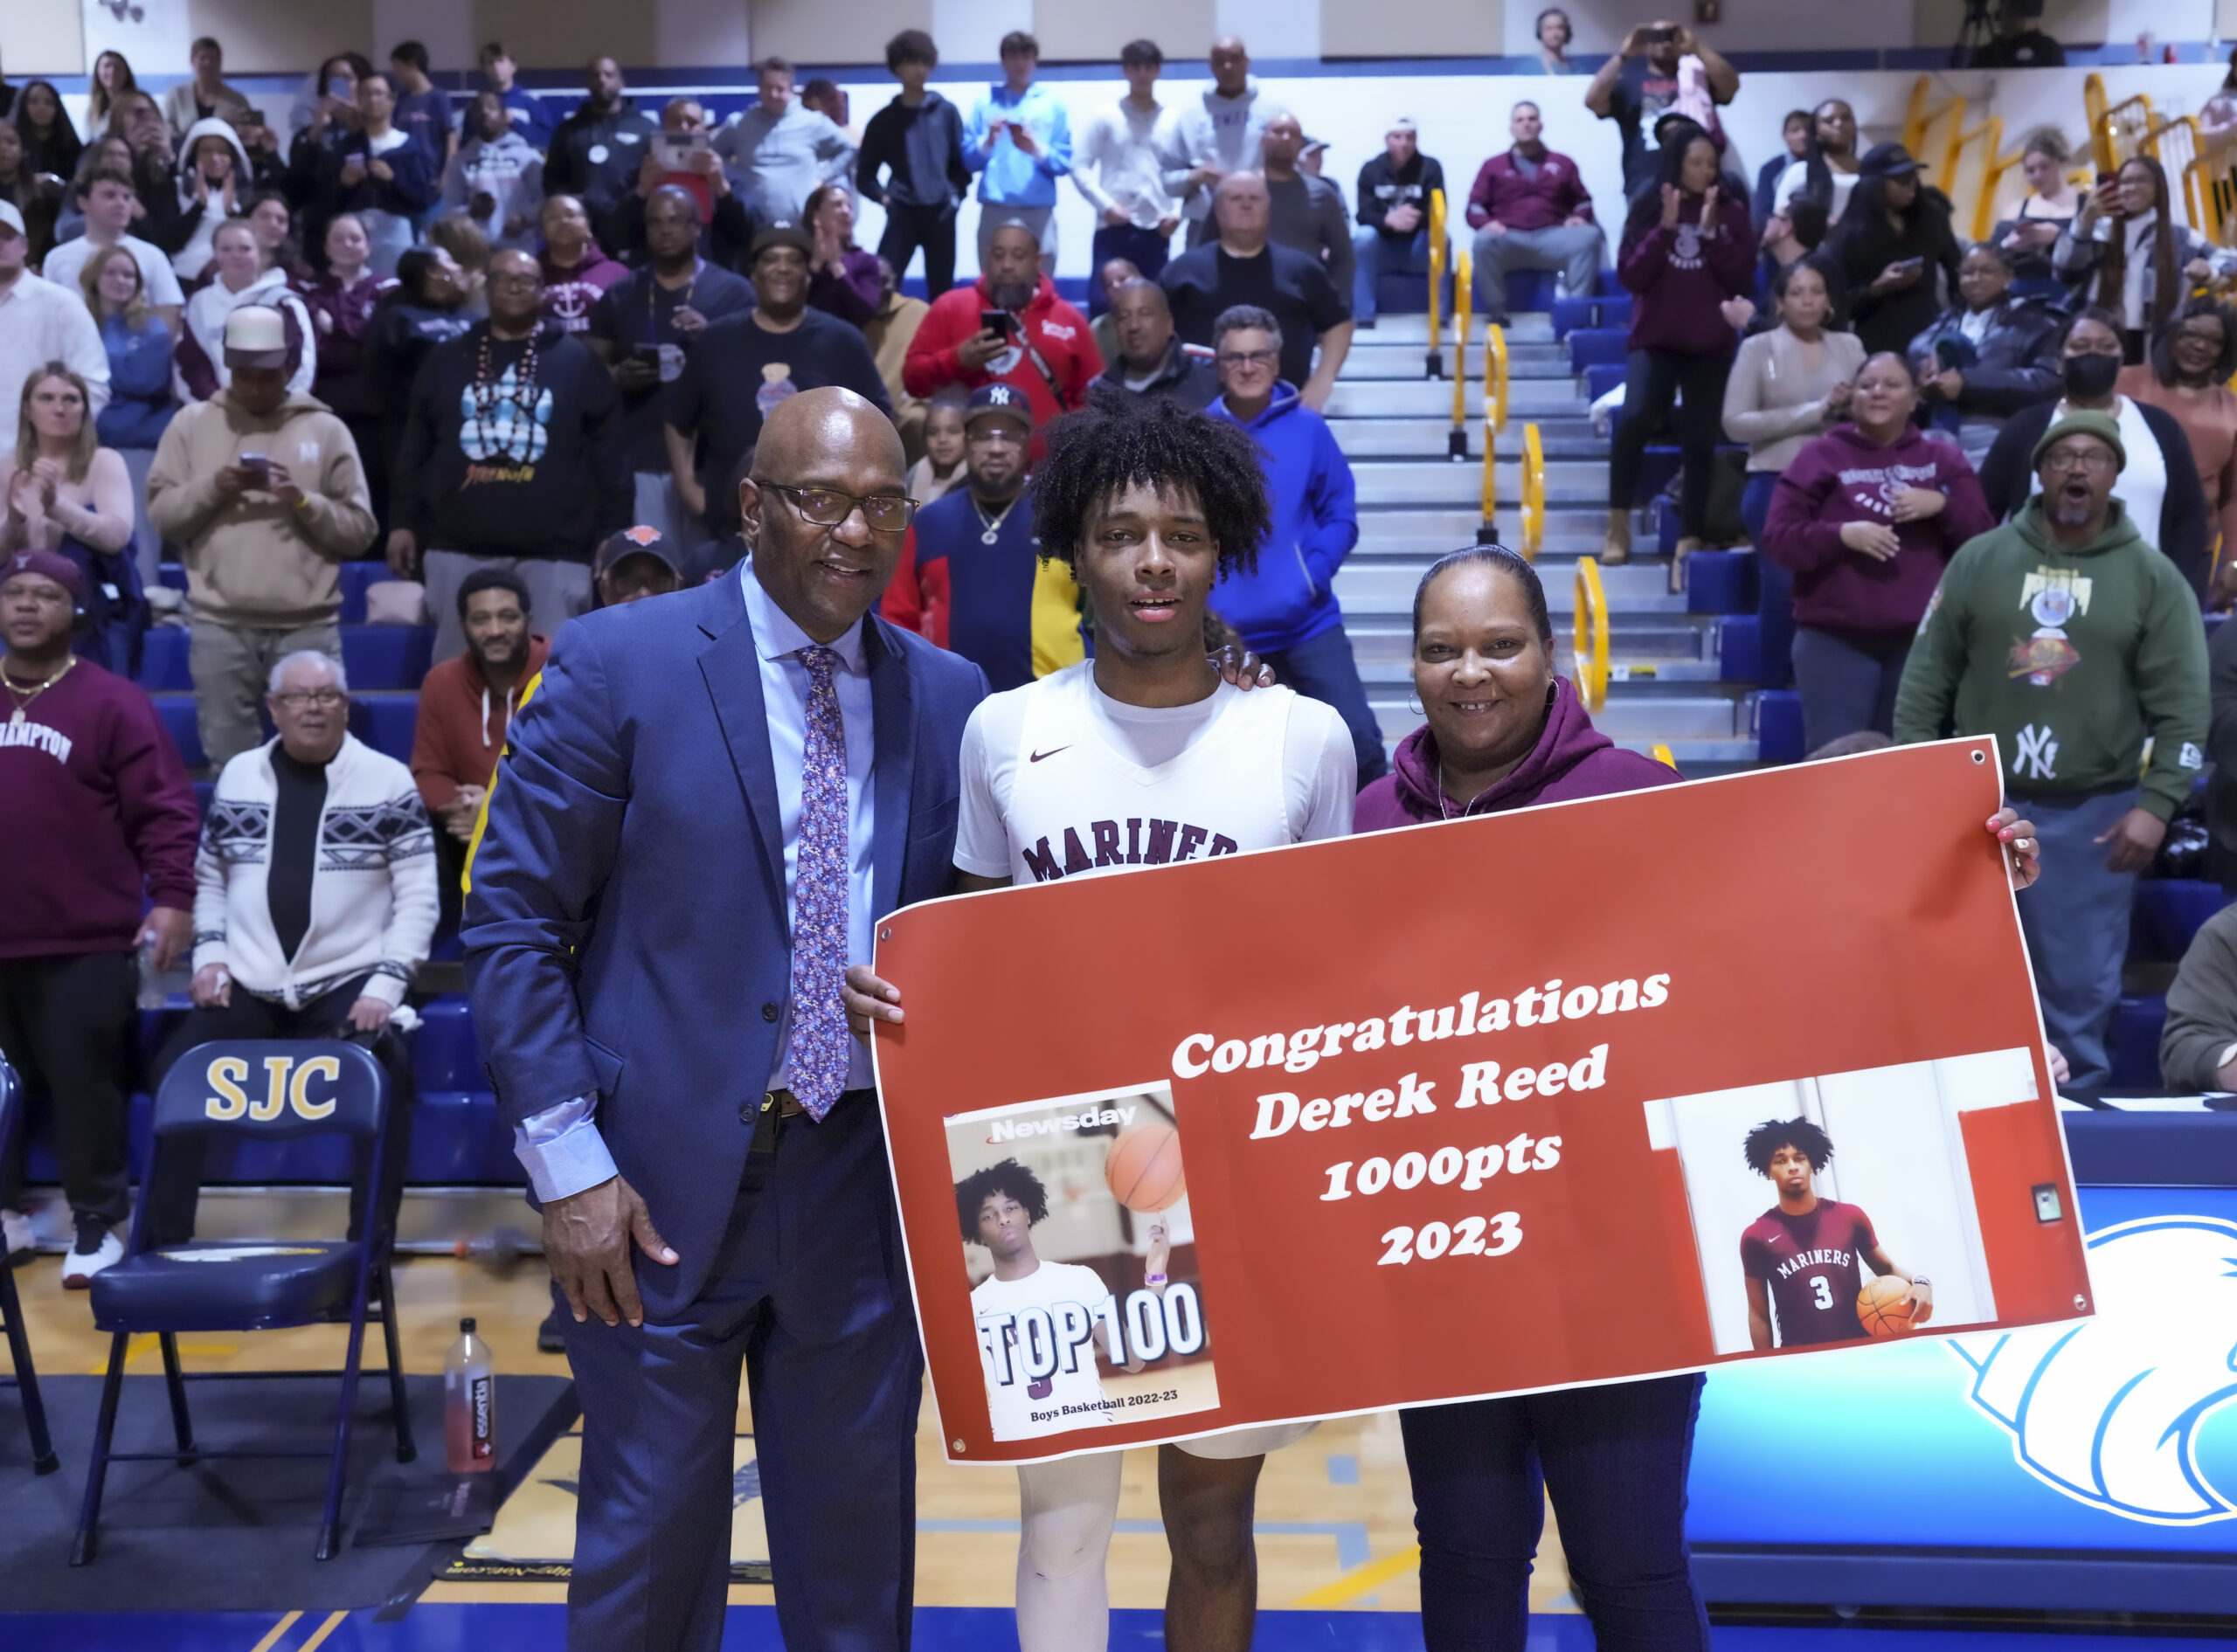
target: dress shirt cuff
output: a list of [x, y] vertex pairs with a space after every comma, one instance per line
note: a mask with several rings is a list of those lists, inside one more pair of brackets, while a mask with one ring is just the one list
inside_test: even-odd
[[619, 1172], [594, 1121], [594, 1098], [586, 1096], [568, 1101], [533, 1116], [515, 1127], [515, 1152], [529, 1176], [538, 1202], [547, 1204], [580, 1192], [615, 1177]]

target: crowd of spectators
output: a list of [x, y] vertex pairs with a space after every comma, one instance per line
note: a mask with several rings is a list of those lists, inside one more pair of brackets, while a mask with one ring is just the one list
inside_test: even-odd
[[[1427, 273], [1432, 202], [1449, 184], [1412, 119], [1391, 118], [1347, 197], [1303, 118], [1264, 93], [1241, 39], [1214, 40], [1201, 94], [1160, 100], [1161, 49], [1139, 38], [1118, 54], [1125, 93], [1074, 123], [1024, 31], [1000, 41], [1001, 80], [960, 102], [931, 89], [939, 48], [911, 29], [885, 48], [897, 93], [855, 133], [842, 91], [773, 57], [755, 66], [755, 101], [724, 124], [690, 96], [640, 107], [614, 59], [589, 63], [578, 100], [529, 93], [501, 42], [484, 46], [470, 94], [442, 90], [419, 42], [325, 60], [279, 121], [228, 81], [220, 43], [196, 41], [189, 75], [153, 97], [114, 52], [95, 63], [82, 132], [47, 81], [16, 88], [0, 126], [0, 552], [38, 556], [30, 585], [68, 565], [87, 667], [132, 668], [133, 614], [166, 557], [180, 563], [201, 748], [214, 774], [261, 754], [260, 787], [348, 695], [340, 665], [340, 564], [382, 557], [436, 632], [412, 767], [445, 913], [506, 724], [571, 616], [724, 570], [752, 550], [738, 501], [767, 415], [801, 390], [846, 387], [896, 420], [919, 511], [885, 612], [1013, 686], [1081, 656], [1094, 626], [1077, 590], [1039, 563], [1028, 504], [1049, 425], [1099, 397], [1167, 397], [1248, 431], [1260, 456], [1273, 524], [1256, 571], [1229, 573], [1214, 604], [1237, 639], [1344, 718], [1364, 785], [1388, 767], [1333, 587], [1360, 531], [1350, 467], [1323, 413], [1385, 277]], [[2026, 195], [2011, 218], [1969, 247], [1926, 168], [1898, 143], [1868, 142], [1843, 98], [1787, 114], [1779, 150], [1742, 173], [1722, 124], [1740, 74], [1684, 24], [1643, 23], [1584, 80], [1563, 12], [1538, 18], [1539, 61], [1621, 136], [1624, 196], [1596, 204], [1575, 159], [1548, 146], [1543, 99], [1519, 100], [1463, 201], [1479, 316], [1505, 321], [1510, 273], [1544, 270], [1582, 295], [1610, 262], [1632, 300], [1603, 559], [1627, 560], [1638, 478], [1656, 439], [1680, 448], [1679, 559], [1712, 543], [1757, 550], [1764, 685], [1798, 684], [1811, 747], [1896, 729], [1920, 626], [1960, 549], [2100, 471], [2078, 429], [2116, 449], [2107, 543], [2130, 536], [2201, 601], [2237, 521], [2237, 316], [2194, 289], [2237, 265], [2178, 222], [2163, 170], [2145, 157], [2083, 189], [2055, 132], [2026, 142]], [[1058, 193], [1067, 176], [1094, 213], [1089, 297], [1077, 308], [1055, 281]], [[956, 282], [958, 225], [975, 193], [978, 274]], [[855, 241], [858, 200], [883, 211], [876, 249]], [[1718, 437], [1748, 450], [1729, 501]], [[1938, 645], [1936, 669], [1963, 678], [1962, 639]], [[2041, 43], [2000, 37], [1991, 50], [2047, 61]]]

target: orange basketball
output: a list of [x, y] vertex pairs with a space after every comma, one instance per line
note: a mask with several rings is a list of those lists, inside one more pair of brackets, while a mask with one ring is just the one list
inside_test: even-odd
[[1857, 1303], [1858, 1316], [1866, 1331], [1875, 1338], [1902, 1335], [1911, 1328], [1912, 1306], [1908, 1299], [1911, 1286], [1895, 1275], [1880, 1275], [1868, 1282], [1860, 1292]]
[[1113, 1140], [1105, 1157], [1105, 1181], [1114, 1197], [1128, 1209], [1143, 1213], [1163, 1212], [1179, 1201], [1186, 1192], [1178, 1130], [1162, 1123], [1152, 1123], [1125, 1130]]

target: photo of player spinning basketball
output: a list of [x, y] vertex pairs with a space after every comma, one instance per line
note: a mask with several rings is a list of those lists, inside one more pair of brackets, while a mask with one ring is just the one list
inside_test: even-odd
[[[1832, 1160], [1834, 1147], [1825, 1130], [1806, 1119], [1772, 1119], [1755, 1126], [1745, 1137], [1744, 1152], [1749, 1167], [1772, 1182], [1779, 1201], [1748, 1227], [1740, 1241], [1751, 1344], [1759, 1351], [1890, 1335], [1926, 1322], [1933, 1311], [1931, 1282], [1900, 1268], [1883, 1249], [1868, 1215], [1857, 1206], [1818, 1197], [1812, 1179]], [[1877, 1278], [1866, 1288], [1860, 1264], [1868, 1264]]]
[[[994, 1439], [1020, 1439], [1093, 1421], [1115, 1420], [1093, 1357], [1082, 1345], [1081, 1328], [1092, 1324], [1092, 1349], [1119, 1368], [1133, 1373], [1145, 1368], [1138, 1354], [1119, 1362], [1110, 1345], [1112, 1289], [1095, 1269], [1081, 1264], [1043, 1261], [1035, 1250], [1030, 1229], [1049, 1215], [1047, 1189], [1033, 1171], [1011, 1158], [976, 1172], [956, 1185], [958, 1216], [964, 1242], [983, 1246], [993, 1257], [994, 1271], [972, 1290]], [[1162, 1298], [1171, 1248], [1167, 1226], [1161, 1217], [1150, 1222], [1145, 1283]], [[1047, 1350], [1021, 1348], [1020, 1338], [1050, 1337], [1056, 1350], [1053, 1371], [1035, 1379], [1028, 1367], [1048, 1365]]]

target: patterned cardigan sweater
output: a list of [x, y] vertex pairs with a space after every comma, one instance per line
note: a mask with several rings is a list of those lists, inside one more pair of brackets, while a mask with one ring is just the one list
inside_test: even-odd
[[372, 973], [364, 994], [398, 1006], [429, 948], [440, 907], [433, 836], [414, 780], [405, 765], [348, 736], [329, 768], [314, 867], [310, 924], [292, 957], [282, 957], [271, 915], [267, 884], [278, 788], [271, 757], [276, 740], [233, 757], [224, 768], [210, 804], [197, 857], [194, 966], [223, 963], [238, 987], [296, 1008], [356, 976]]

